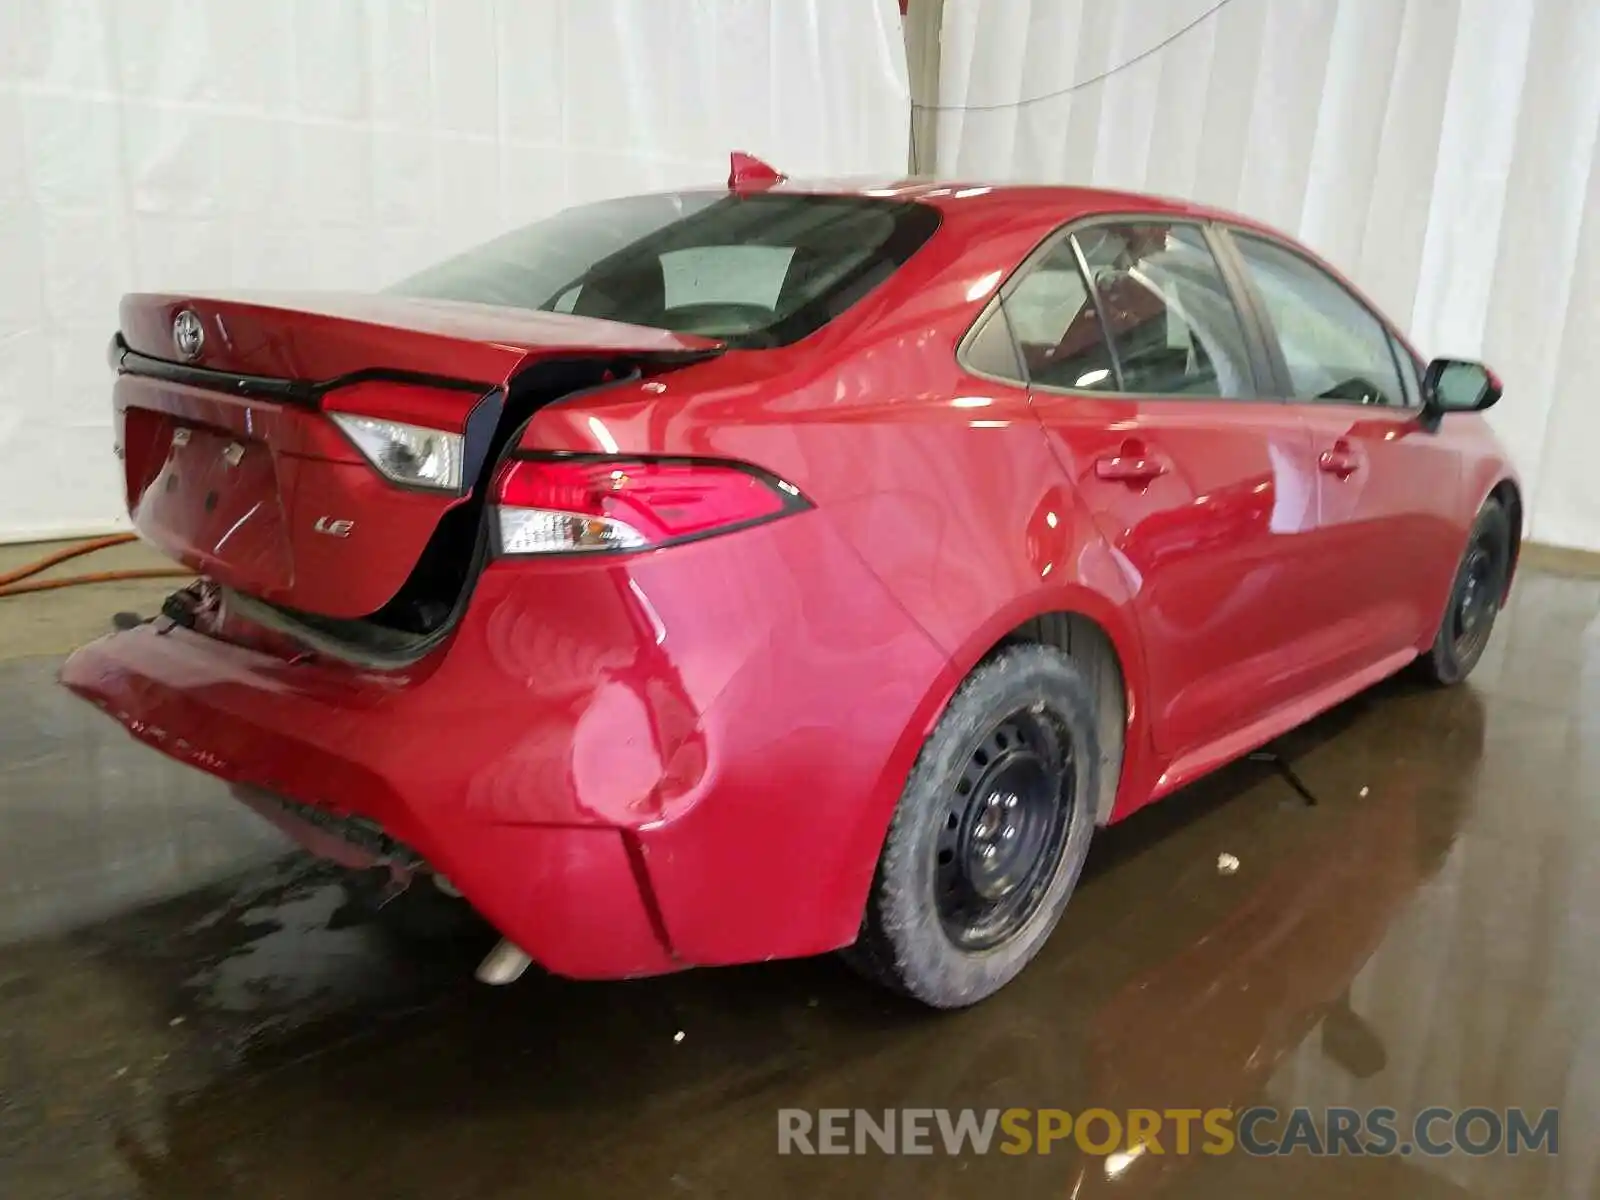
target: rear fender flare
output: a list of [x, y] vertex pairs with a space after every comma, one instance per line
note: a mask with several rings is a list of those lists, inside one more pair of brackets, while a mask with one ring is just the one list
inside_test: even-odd
[[1122, 670], [1127, 718], [1121, 777], [1141, 774], [1149, 753], [1142, 697], [1143, 653], [1131, 611], [1107, 597], [1075, 583], [1037, 590], [1010, 603], [973, 631], [937, 678], [932, 681], [893, 750], [848, 840], [863, 851], [846, 857], [834, 892], [856, 912], [863, 912], [888, 827], [922, 747], [961, 684], [973, 669], [1020, 627], [1037, 618], [1062, 613], [1082, 616], [1098, 624], [1110, 640]]

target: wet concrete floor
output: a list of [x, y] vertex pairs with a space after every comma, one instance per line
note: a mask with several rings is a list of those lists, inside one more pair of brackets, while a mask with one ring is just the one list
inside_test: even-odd
[[[1393, 681], [1285, 739], [1278, 748], [1318, 802], [1309, 807], [1270, 763], [1243, 762], [1100, 836], [1079, 892], [1042, 958], [1000, 996], [969, 1012], [933, 1016], [867, 988], [830, 958], [603, 986], [537, 978], [497, 991], [470, 981], [476, 943], [404, 948], [353, 916], [338, 878], [292, 856], [208, 782], [135, 745], [51, 685], [51, 658], [0, 663], [0, 869], [0, 1079], [0, 1198], [291, 1198], [728, 1197], [1200, 1196], [1595, 1197], [1600, 1181], [1600, 584], [1528, 574], [1470, 686], [1441, 694]], [[1560, 1153], [1323, 1158], [1150, 1154], [1120, 1163], [1057, 1144], [1050, 1155], [811, 1156], [778, 1154], [779, 1108], [1235, 1108], [1256, 1104], [1395, 1108], [1403, 1122], [1427, 1106], [1560, 1109]], [[1217, 871], [1223, 853], [1239, 858], [1236, 874]]]

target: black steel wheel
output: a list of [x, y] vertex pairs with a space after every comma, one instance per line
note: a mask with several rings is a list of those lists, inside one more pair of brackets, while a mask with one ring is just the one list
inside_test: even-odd
[[1449, 617], [1452, 646], [1457, 658], [1463, 660], [1478, 657], [1488, 639], [1498, 607], [1498, 590], [1501, 584], [1500, 551], [1488, 536], [1480, 536], [1469, 549], [1461, 569], [1461, 582], [1454, 596]]
[[968, 951], [986, 950], [1009, 939], [1034, 915], [1066, 840], [1075, 790], [1070, 766], [1071, 738], [1048, 710], [1036, 713], [1025, 709], [1002, 718], [973, 751], [947, 799], [947, 815], [935, 844], [935, 902], [942, 927], [954, 945]]
[[1508, 516], [1499, 504], [1490, 500], [1480, 512], [1471, 531], [1451, 589], [1444, 616], [1431, 649], [1419, 660], [1424, 673], [1436, 682], [1448, 685], [1460, 682], [1473, 670], [1488, 644], [1509, 579], [1512, 533]]
[[847, 962], [877, 981], [934, 1007], [951, 1008], [974, 1004], [1005, 985], [1034, 958], [1057, 923], [1080, 874], [1096, 819], [1090, 798], [1098, 794], [1099, 752], [1094, 716], [1099, 698], [1072, 657], [1052, 646], [1021, 644], [1007, 647], [983, 663], [961, 684], [919, 755], [888, 830], [857, 941], [846, 953]]

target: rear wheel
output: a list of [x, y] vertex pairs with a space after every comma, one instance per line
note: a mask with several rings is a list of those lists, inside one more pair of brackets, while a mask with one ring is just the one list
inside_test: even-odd
[[1452, 685], [1463, 681], [1478, 662], [1487, 646], [1506, 586], [1509, 570], [1512, 533], [1508, 516], [1499, 503], [1491, 500], [1482, 507], [1468, 538], [1452, 587], [1444, 616], [1432, 646], [1418, 661], [1424, 675], [1440, 685]]
[[878, 982], [937, 1008], [957, 1008], [982, 1000], [1011, 980], [1038, 952], [1059, 919], [1082, 868], [1093, 829], [1099, 765], [1093, 690], [1071, 657], [1052, 647], [1032, 644], [1009, 647], [978, 667], [959, 689], [920, 754], [895, 813], [878, 865], [859, 940], [846, 953], [847, 962]]

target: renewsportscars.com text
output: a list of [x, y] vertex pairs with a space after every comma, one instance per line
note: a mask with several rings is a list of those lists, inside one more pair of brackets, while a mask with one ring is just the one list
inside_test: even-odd
[[1267, 1105], [1242, 1109], [1087, 1109], [1076, 1113], [1063, 1109], [780, 1109], [777, 1124], [779, 1154], [816, 1155], [1046, 1154], [1073, 1149], [1089, 1155], [1137, 1154], [1224, 1155], [1239, 1152], [1258, 1157], [1291, 1155], [1330, 1156], [1553, 1154], [1559, 1153], [1559, 1110], [1429, 1107], [1405, 1118], [1393, 1108], [1298, 1107], [1282, 1111]]

